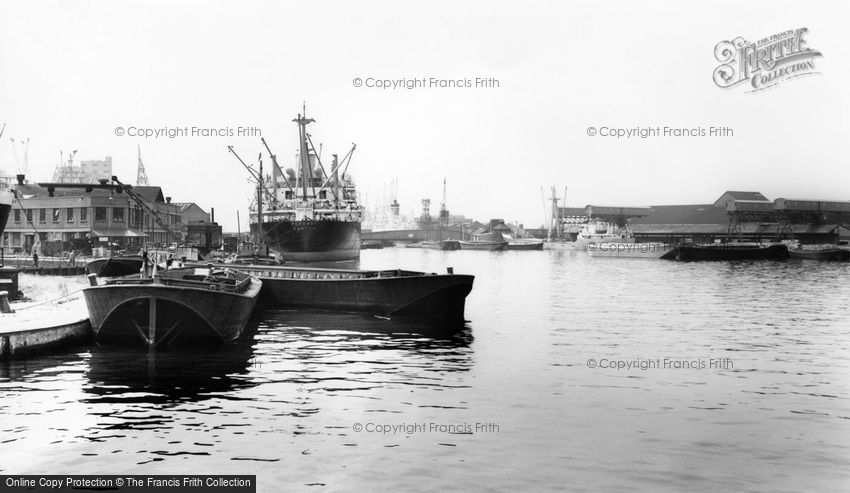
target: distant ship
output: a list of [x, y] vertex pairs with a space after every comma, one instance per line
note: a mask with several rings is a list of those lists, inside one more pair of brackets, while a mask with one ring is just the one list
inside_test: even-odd
[[300, 113], [293, 121], [298, 124], [299, 132], [298, 172], [288, 168], [283, 174], [272, 155], [274, 170], [270, 190], [264, 186], [261, 172], [260, 179], [257, 210], [252, 216], [251, 232], [255, 234], [260, 231], [260, 240], [272, 250], [279, 253], [284, 261], [305, 262], [320, 262], [358, 260], [360, 255], [362, 209], [358, 202], [356, 188], [351, 176], [345, 173], [356, 145], [341, 160], [333, 154], [329, 171], [325, 169], [306, 129], [307, 125], [315, 121]]

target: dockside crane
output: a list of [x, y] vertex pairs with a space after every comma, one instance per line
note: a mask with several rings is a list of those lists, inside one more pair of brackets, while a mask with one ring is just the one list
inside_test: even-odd
[[446, 178], [445, 177], [443, 181], [442, 199], [439, 214], [439, 218], [441, 225], [446, 226], [449, 222], [449, 212], [447, 208], [446, 182]]
[[136, 186], [149, 186], [149, 182], [147, 174], [141, 156], [140, 146], [137, 146], [138, 163], [137, 164], [137, 171]]

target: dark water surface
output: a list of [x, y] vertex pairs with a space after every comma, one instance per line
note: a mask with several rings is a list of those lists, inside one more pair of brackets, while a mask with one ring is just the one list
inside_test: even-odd
[[436, 334], [422, 326], [350, 314], [277, 310], [259, 313], [243, 343], [208, 354], [146, 356], [133, 351], [94, 348], [0, 365], [0, 474], [130, 473], [186, 474], [190, 473], [257, 474], [261, 492], [287, 489], [400, 490], [624, 489], [681, 490], [847, 490], [850, 477], [850, 264], [803, 262], [699, 263], [597, 258], [576, 252], [449, 252], [396, 248], [363, 251], [362, 268], [405, 268], [444, 272], [447, 266], [478, 276], [467, 304], [468, 327], [453, 334]]

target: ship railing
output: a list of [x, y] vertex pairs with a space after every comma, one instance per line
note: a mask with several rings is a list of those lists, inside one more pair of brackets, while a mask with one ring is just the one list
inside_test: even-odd
[[[325, 269], [276, 268], [274, 267], [249, 267], [240, 267], [244, 272], [248, 272], [257, 277], [267, 279], [317, 280], [350, 280], [384, 278], [399, 277], [412, 277], [424, 275], [423, 272], [410, 271], [399, 269], [372, 271], [356, 271]], [[435, 274], [424, 274], [425, 275], [437, 275]]]
[[[186, 276], [192, 278], [174, 279], [161, 279], [161, 284], [166, 286], [175, 287], [182, 287], [198, 289], [206, 289], [216, 291], [221, 291], [231, 293], [242, 293], [248, 290], [252, 282], [252, 277], [247, 277], [239, 281], [234, 279], [216, 278], [212, 280], [208, 280], [206, 276], [200, 275], [195, 276]], [[154, 284], [154, 278], [122, 278], [108, 280], [105, 285], [131, 285], [135, 284], [150, 285]], [[233, 281], [233, 284], [228, 283], [227, 281]]]

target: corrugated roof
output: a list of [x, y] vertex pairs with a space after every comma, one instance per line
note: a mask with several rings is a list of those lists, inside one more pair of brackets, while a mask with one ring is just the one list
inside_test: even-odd
[[559, 207], [560, 211], [560, 217], [569, 216], [586, 216], [586, 209], [583, 207]]
[[729, 218], [725, 210], [714, 206], [713, 204], [693, 204], [691, 205], [670, 205], [652, 206], [652, 212], [648, 216], [632, 218], [629, 222], [630, 225], [652, 224], [657, 225], [664, 225], [713, 224], [728, 224]]
[[[636, 234], [676, 235], [707, 234], [719, 235], [728, 232], [728, 221], [727, 223], [707, 224], [646, 224], [634, 225], [630, 227], [631, 231]], [[740, 231], [744, 234], [772, 235], [777, 233], [778, 225], [771, 223], [748, 222], [740, 224]], [[827, 234], [842, 226], [836, 224], [811, 225], [803, 224], [793, 224], [789, 229], [794, 234]]]

